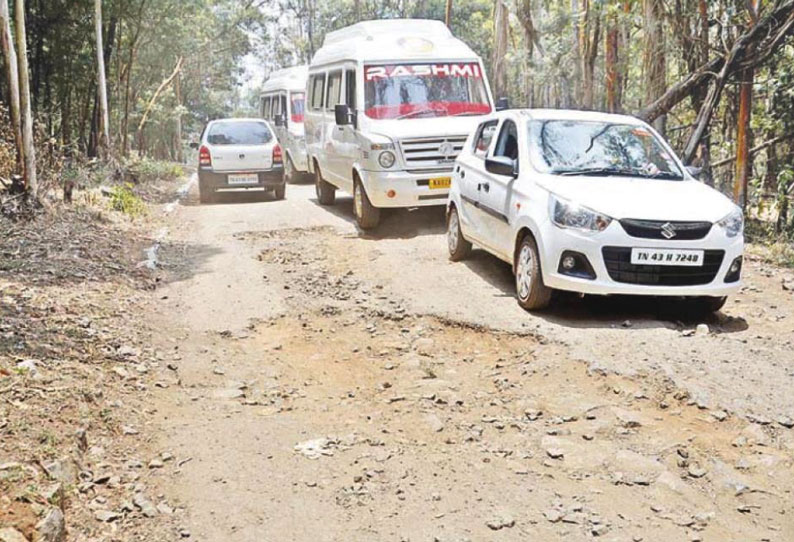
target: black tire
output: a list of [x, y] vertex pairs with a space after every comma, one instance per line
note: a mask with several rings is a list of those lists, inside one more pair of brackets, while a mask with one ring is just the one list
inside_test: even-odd
[[542, 274], [539, 254], [535, 240], [531, 234], [527, 234], [522, 239], [517, 249], [515, 257], [515, 273], [517, 300], [520, 306], [526, 310], [531, 311], [541, 310], [549, 306], [554, 291], [544, 284]]
[[361, 182], [357, 178], [354, 181], [354, 212], [358, 226], [363, 230], [369, 230], [375, 228], [379, 224], [380, 218], [380, 209], [372, 205], [368, 196]]
[[276, 200], [281, 200], [285, 199], [286, 185], [286, 183], [283, 184], [278, 186], [274, 189], [273, 193]]
[[328, 206], [335, 204], [335, 198], [336, 188], [329, 183], [323, 180], [319, 166], [315, 163], [315, 186], [317, 198], [320, 204]]
[[472, 248], [472, 244], [464, 238], [460, 224], [460, 221], [457, 209], [453, 206], [448, 213], [447, 222], [447, 240], [450, 260], [454, 262], [460, 261], [465, 259], [470, 255]]
[[721, 310], [727, 302], [727, 296], [721, 297], [703, 296], [701, 297], [688, 298], [688, 302], [689, 308], [699, 316], [706, 316], [712, 314]]
[[294, 183], [296, 179], [297, 175], [297, 171], [295, 169], [291, 159], [289, 155], [287, 155], [283, 167], [283, 176], [284, 184]]

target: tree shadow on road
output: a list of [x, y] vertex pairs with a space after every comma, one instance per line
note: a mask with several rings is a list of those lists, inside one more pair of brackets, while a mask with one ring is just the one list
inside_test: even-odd
[[[690, 329], [702, 323], [708, 324], [713, 332], [732, 333], [748, 330], [749, 326], [745, 319], [728, 316], [721, 312], [707, 315], [697, 315], [691, 309], [691, 305], [681, 298], [617, 295], [612, 296], [584, 295], [557, 291], [549, 309], [527, 314], [527, 318], [540, 318], [550, 323], [569, 328], [618, 328], [627, 330], [660, 328], [675, 329]], [[496, 288], [506, 297], [515, 298], [514, 278], [510, 265], [482, 250], [474, 250], [469, 258], [462, 263], [492, 286]]]
[[[357, 229], [359, 238], [366, 240], [401, 239], [408, 239], [428, 235], [437, 235], [442, 234], [446, 231], [444, 206], [433, 206], [410, 209], [381, 209], [381, 220], [379, 226], [369, 231], [364, 231]], [[321, 209], [334, 215], [356, 226], [353, 208], [353, 200], [349, 197], [341, 198], [337, 197], [336, 204], [329, 206], [320, 205], [315, 197], [309, 200]]]

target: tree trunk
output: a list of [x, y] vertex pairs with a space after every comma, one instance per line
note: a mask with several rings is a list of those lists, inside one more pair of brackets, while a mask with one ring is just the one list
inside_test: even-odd
[[[582, 89], [582, 106], [586, 109], [593, 109], [594, 105], [595, 87], [594, 89], [595, 80], [594, 73], [600, 39], [600, 13], [592, 9], [590, 0], [582, 0], [582, 7], [583, 13], [582, 22], [579, 29], [580, 35], [580, 49], [582, 65], [583, 82]], [[590, 31], [591, 22], [593, 18], [595, 19], [594, 26], [591, 38]]]
[[182, 139], [182, 116], [181, 112], [182, 104], [181, 79], [181, 74], [178, 74], [174, 80], [175, 90], [175, 94], [177, 105], [176, 124], [175, 135], [176, 143], [175, 147], [176, 153], [176, 160], [181, 163], [184, 162]]
[[[754, 67], [747, 67], [742, 72], [740, 78], [741, 84], [739, 94], [739, 110], [737, 122], [736, 173], [733, 190], [734, 201], [744, 209], [747, 203], [748, 195], [748, 183], [752, 170], [752, 158], [749, 152], [751, 134], [750, 133], [750, 124], [752, 112], [752, 98], [754, 78]], [[759, 0], [748, 0], [748, 11], [751, 26], [757, 24]]]
[[495, 0], [494, 7], [494, 43], [492, 64], [493, 68], [494, 95], [499, 98], [507, 95], [506, 58], [508, 43], [508, 15], [509, 17], [508, 9], [503, 0]]
[[[645, 31], [644, 54], [643, 62], [646, 84], [645, 102], [649, 104], [654, 102], [666, 92], [666, 72], [665, 41], [663, 25], [664, 8], [661, 0], [644, 0], [644, 15]], [[660, 115], [654, 122], [654, 126], [660, 133], [664, 134], [666, 121], [666, 115]]]
[[103, 39], [102, 10], [102, 0], [95, 0], [95, 26], [98, 88], [99, 111], [100, 129], [99, 148], [103, 153], [107, 152], [110, 140], [109, 129], [109, 120], [105, 66]]
[[14, 40], [11, 30], [9, 9], [7, 0], [0, 0], [0, 24], [2, 24], [2, 37], [1, 42], [7, 81], [12, 127], [16, 144], [17, 160], [17, 167], [24, 172], [23, 145], [20, 105], [19, 72]]
[[18, 51], [19, 88], [20, 92], [20, 111], [22, 123], [22, 155], [25, 166], [24, 171], [25, 185], [27, 194], [35, 199], [38, 194], [38, 185], [31, 105], [30, 85], [27, 52], [27, 42], [25, 22], [25, 0], [15, 0], [15, 18], [16, 40]]
[[446, 0], [445, 11], [445, 23], [447, 27], [451, 28], [452, 16], [453, 0]]
[[620, 100], [621, 94], [620, 89], [621, 79], [619, 73], [619, 35], [618, 18], [616, 13], [609, 14], [609, 21], [606, 35], [605, 58], [606, 84], [606, 108], [608, 112], [615, 113], [619, 112], [621, 108]]

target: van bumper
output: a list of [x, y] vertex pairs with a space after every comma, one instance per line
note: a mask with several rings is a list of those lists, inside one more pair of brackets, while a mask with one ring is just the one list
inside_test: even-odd
[[404, 171], [359, 171], [359, 175], [369, 198], [373, 206], [381, 208], [390, 208], [436, 206], [446, 205], [449, 192], [449, 188], [437, 189], [430, 189], [428, 180], [435, 178], [452, 177], [452, 169], [420, 173], [416, 173]]

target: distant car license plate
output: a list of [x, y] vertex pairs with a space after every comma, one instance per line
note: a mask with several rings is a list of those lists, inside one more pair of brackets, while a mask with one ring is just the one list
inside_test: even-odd
[[451, 186], [451, 177], [441, 177], [437, 178], [431, 178], [429, 181], [429, 189], [449, 189]]
[[257, 174], [229, 174], [228, 177], [228, 185], [245, 185], [258, 184], [259, 179]]
[[687, 266], [696, 267], [704, 265], [704, 250], [656, 249], [633, 248], [631, 255], [631, 264], [637, 265]]

